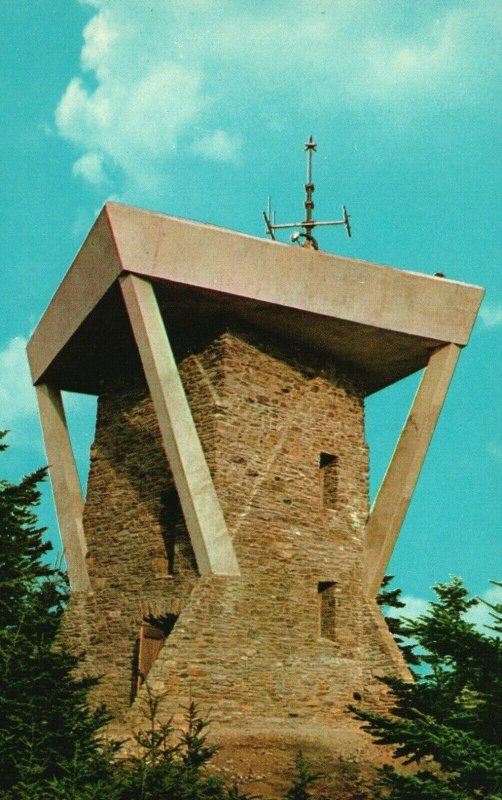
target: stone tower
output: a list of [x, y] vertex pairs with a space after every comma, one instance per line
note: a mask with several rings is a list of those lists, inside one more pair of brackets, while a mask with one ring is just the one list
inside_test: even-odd
[[[296, 745], [307, 738], [335, 753], [362, 747], [357, 726], [344, 711], [353, 698], [380, 708], [386, 701], [379, 675], [407, 673], [374, 598], [394, 546], [461, 348], [466, 344], [483, 292], [476, 287], [287, 246], [111, 203], [103, 210], [35, 332], [28, 347], [73, 595], [64, 625], [67, 640], [86, 653], [85, 670], [103, 676], [94, 697], [107, 703], [121, 730], [140, 726], [145, 684], [164, 695], [163, 713], [177, 720], [191, 698], [213, 716], [220, 741], [260, 733]], [[368, 506], [368, 456], [364, 433], [364, 397], [424, 367], [423, 379], [373, 509]], [[100, 399], [85, 502], [79, 487], [59, 391], [95, 393]]]

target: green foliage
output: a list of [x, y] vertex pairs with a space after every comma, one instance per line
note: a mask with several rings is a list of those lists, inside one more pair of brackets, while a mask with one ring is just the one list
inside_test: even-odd
[[292, 784], [285, 796], [285, 800], [310, 800], [313, 796], [311, 790], [312, 785], [316, 783], [321, 776], [320, 773], [311, 772], [304, 758], [303, 754], [299, 751], [295, 763], [295, 771]]
[[[103, 709], [92, 711], [86, 703], [88, 691], [94, 682], [74, 676], [80, 659], [67, 652], [58, 642], [58, 634], [68, 594], [66, 579], [62, 572], [41, 561], [52, 547], [43, 541], [44, 529], [38, 527], [34, 511], [40, 500], [39, 484], [46, 477], [46, 470], [41, 469], [23, 478], [19, 484], [0, 481], [0, 793], [3, 800], [166, 800], [246, 800], [235, 787], [227, 790], [222, 779], [206, 774], [205, 767], [218, 749], [207, 744], [207, 721], [201, 719], [194, 704], [188, 708], [183, 731], [174, 745], [172, 724], [158, 722], [161, 699], [148, 692], [147, 701], [148, 727], [136, 735], [138, 757], [120, 757], [118, 744], [108, 744], [99, 736], [108, 718]], [[4, 433], [0, 432], [0, 452], [5, 450]]]
[[411, 666], [417, 666], [420, 662], [419, 656], [414, 651], [414, 645], [406, 641], [405, 627], [401, 617], [390, 614], [385, 614], [386, 609], [403, 609], [405, 605], [400, 598], [402, 593], [400, 589], [389, 589], [388, 587], [395, 576], [390, 575], [386, 575], [383, 580], [377, 598], [377, 603], [382, 609], [386, 623], [393, 637], [400, 648], [407, 663]]
[[209, 722], [200, 718], [195, 703], [191, 702], [186, 712], [185, 727], [182, 732], [180, 743], [181, 760], [187, 773], [195, 777], [200, 774], [201, 769], [215, 755], [219, 748], [215, 746], [208, 746], [206, 743]]
[[[107, 717], [103, 709], [91, 710], [85, 701], [93, 681], [75, 677], [79, 659], [58, 644], [58, 634], [69, 591], [63, 573], [42, 561], [51, 547], [45, 542], [34, 511], [40, 499], [39, 484], [45, 477], [45, 470], [38, 470], [15, 484], [0, 480], [0, 795], [3, 800], [187, 800], [252, 800], [206, 769], [218, 749], [207, 742], [208, 721], [201, 718], [193, 702], [187, 709], [184, 727], [177, 736], [170, 721], [161, 720], [162, 699], [145, 688], [147, 725], [135, 735], [136, 755], [125, 755], [117, 744], [106, 744], [101, 731]], [[380, 773], [383, 796], [391, 800], [502, 800], [502, 761], [500, 753], [500, 713], [502, 702], [502, 604], [489, 604], [492, 623], [484, 634], [464, 617], [478, 601], [469, 597], [460, 580], [435, 587], [437, 598], [418, 620], [386, 619], [411, 666], [419, 666], [414, 683], [386, 678], [396, 700], [392, 717], [353, 708], [377, 742], [393, 747], [396, 756], [420, 768], [413, 776], [386, 766]], [[310, 771], [301, 755], [297, 759], [295, 776], [283, 800], [310, 800], [319, 775]], [[378, 600], [384, 608], [403, 608], [399, 590], [389, 590], [387, 578]], [[356, 791], [358, 798], [370, 796], [362, 784]], [[6, 448], [0, 431], [0, 452]]]
[[[485, 600], [481, 599], [480, 601], [483, 605], [487, 606], [490, 610], [490, 616], [494, 623], [486, 628], [493, 631], [498, 634], [502, 634], [502, 603], [498, 603], [494, 604], [490, 603]], [[491, 581], [492, 584], [499, 587], [502, 587], [502, 583], [497, 581]]]
[[38, 486], [45, 476], [45, 470], [38, 470], [15, 484], [0, 480], [0, 789], [5, 800], [56, 796], [58, 781], [76, 786], [97, 782], [107, 768], [98, 746], [97, 734], [105, 718], [103, 711], [90, 712], [85, 701], [90, 682], [74, 678], [73, 671], [78, 660], [55, 643], [68, 590], [62, 574], [40, 560], [51, 548], [42, 538], [44, 530], [38, 527], [33, 509], [38, 505], [40, 497]]
[[209, 798], [216, 800], [226, 800], [230, 797], [236, 800], [246, 800], [236, 789], [232, 789], [230, 795], [223, 779], [207, 774], [206, 767], [218, 749], [206, 744], [208, 721], [201, 718], [195, 704], [191, 703], [186, 711], [185, 723], [174, 744], [174, 730], [170, 720], [164, 721], [160, 720], [160, 708], [163, 697], [153, 693], [146, 682], [145, 716], [149, 725], [134, 735], [138, 755], [127, 757], [116, 763], [113, 774], [115, 786], [113, 796], [120, 800], [191, 800], [205, 800]]
[[[86, 702], [88, 691], [95, 682], [75, 676], [79, 658], [67, 652], [57, 639], [65, 604], [68, 599], [68, 587], [63, 572], [42, 562], [51, 546], [43, 541], [44, 528], [38, 527], [34, 511], [40, 500], [39, 484], [46, 477], [46, 469], [41, 469], [22, 479], [18, 485], [0, 480], [0, 794], [3, 800], [163, 800], [252, 800], [235, 786], [228, 787], [223, 779], [210, 774], [206, 768], [218, 749], [207, 742], [208, 721], [201, 718], [194, 703], [188, 706], [183, 730], [176, 736], [170, 721], [161, 720], [162, 696], [155, 696], [146, 684], [146, 726], [135, 735], [136, 755], [124, 755], [118, 743], [107, 744], [102, 735], [102, 728], [108, 717], [102, 708], [92, 712]], [[316, 779], [300, 758], [294, 782], [285, 800], [305, 800], [311, 796], [309, 788]], [[4, 433], [0, 431], [0, 452], [5, 451]]]
[[412, 639], [420, 646], [419, 662], [425, 671], [415, 673], [415, 683], [385, 679], [395, 696], [394, 716], [390, 717], [353, 708], [358, 718], [365, 721], [367, 729], [379, 743], [393, 746], [395, 756], [403, 758], [405, 763], [420, 765], [421, 770], [412, 776], [387, 767], [382, 773], [382, 781], [391, 800], [422, 800], [426, 798], [460, 800], [468, 798], [498, 799], [502, 797], [502, 757], [500, 749], [502, 690], [502, 641], [497, 634], [501, 628], [501, 604], [490, 605], [493, 623], [489, 633], [481, 632], [465, 618], [466, 614], [479, 600], [471, 598], [460, 580], [455, 578], [448, 584], [440, 584], [434, 587], [437, 599], [430, 603], [428, 610], [415, 620], [406, 620], [400, 624], [399, 634]]

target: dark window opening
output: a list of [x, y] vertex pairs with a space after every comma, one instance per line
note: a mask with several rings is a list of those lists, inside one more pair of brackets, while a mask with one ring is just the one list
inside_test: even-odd
[[148, 617], [144, 619], [140, 627], [137, 646], [135, 693], [137, 693], [147, 677], [166, 639], [173, 629], [179, 615], [171, 614], [167, 614], [161, 617]]
[[177, 534], [184, 523], [184, 519], [178, 495], [175, 487], [172, 488], [162, 493], [161, 498], [161, 528], [165, 546], [167, 561], [167, 574], [173, 576], [175, 568], [175, 554]]
[[321, 495], [323, 507], [330, 509], [335, 509], [336, 505], [338, 490], [338, 477], [337, 458], [336, 456], [325, 452], [321, 452], [319, 461], [321, 485]]
[[336, 583], [331, 581], [318, 582], [318, 592], [320, 608], [320, 636], [327, 639], [334, 640], [336, 631]]

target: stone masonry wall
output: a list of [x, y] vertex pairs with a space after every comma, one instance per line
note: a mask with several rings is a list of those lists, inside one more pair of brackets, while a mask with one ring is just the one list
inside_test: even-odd
[[377, 609], [364, 601], [362, 587], [362, 538], [368, 510], [368, 456], [365, 442], [362, 393], [351, 378], [313, 355], [225, 332], [197, 355], [191, 354], [179, 365], [182, 379], [240, 565], [240, 578], [198, 577], [189, 538], [179, 511], [150, 398], [143, 385], [120, 387], [100, 399], [84, 520], [93, 593], [89, 598], [73, 597], [66, 618], [66, 640], [87, 653], [86, 670], [104, 676], [94, 698], [105, 701], [115, 715], [133, 726], [141, 724], [142, 688], [133, 704], [137, 639], [140, 622], [146, 614], [179, 616], [147, 678], [151, 687], [165, 693], [164, 712], [177, 718], [191, 697], [221, 721], [290, 719], [328, 721], [341, 713], [356, 691], [363, 697], [381, 697], [378, 674], [403, 671], [402, 663]]
[[134, 696], [137, 676], [137, 657], [139, 626], [145, 616], [161, 617], [170, 614], [178, 615], [198, 578], [194, 555], [179, 507], [171, 473], [167, 466], [153, 406], [144, 386], [140, 383], [132, 387], [119, 387], [112, 393], [99, 397], [95, 440], [92, 447], [86, 502], [83, 521], [88, 548], [88, 566], [93, 594], [87, 597], [73, 594], [65, 619], [65, 639], [74, 649], [85, 652], [84, 670], [88, 673], [101, 678], [93, 694], [94, 702], [105, 702], [114, 714], [124, 713]]

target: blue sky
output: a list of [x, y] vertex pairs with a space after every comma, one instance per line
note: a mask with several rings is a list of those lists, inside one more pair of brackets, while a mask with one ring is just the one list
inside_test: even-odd
[[[319, 237], [323, 250], [432, 274], [441, 270], [450, 278], [485, 286], [488, 292], [468, 348], [464, 351], [391, 565], [400, 587], [418, 602], [430, 596], [430, 586], [452, 574], [461, 575], [474, 592], [485, 593], [489, 579], [500, 578], [500, 538], [502, 461], [501, 400], [502, 284], [501, 167], [502, 3], [494, 0], [330, 0], [326, 2], [213, 0], [20, 0], [0, 4], [2, 141], [1, 208], [2, 284], [0, 328], [0, 427], [11, 429], [9, 452], [2, 457], [2, 476], [12, 479], [46, 462], [24, 354], [25, 344], [104, 201], [109, 198], [258, 235], [263, 233], [261, 214], [270, 193], [280, 222], [296, 218], [302, 211], [305, 170], [303, 144], [312, 132], [319, 145], [314, 164], [316, 215], [331, 219], [345, 202], [352, 216], [353, 238], [347, 241], [341, 229], [324, 230]], [[372, 493], [383, 474], [417, 383], [415, 376], [369, 399], [367, 436], [371, 447]], [[67, 402], [73, 438], [84, 480], [93, 429], [93, 399], [72, 396]], [[57, 541], [50, 491], [46, 489], [41, 517]]]

